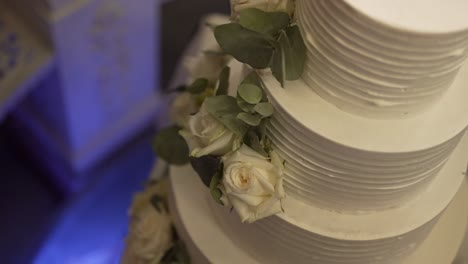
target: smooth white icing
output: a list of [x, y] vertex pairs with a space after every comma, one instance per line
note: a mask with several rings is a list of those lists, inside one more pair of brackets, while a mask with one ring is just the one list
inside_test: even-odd
[[407, 32], [385, 26], [356, 11], [345, 2], [317, 0], [310, 1], [298, 0], [296, 14], [307, 48], [307, 60], [303, 77], [305, 82], [322, 97], [344, 110], [360, 115], [376, 118], [400, 118], [419, 113], [435, 103], [451, 85], [459, 69], [468, 55], [468, 30], [450, 34], [429, 35]]
[[425, 33], [445, 33], [455, 31], [468, 30], [468, 20], [466, 16], [466, 10], [468, 10], [468, 2], [463, 0], [451, 0], [447, 1], [433, 0], [381, 0], [377, 1], [373, 0], [343, 0], [351, 6], [374, 19], [393, 27]]

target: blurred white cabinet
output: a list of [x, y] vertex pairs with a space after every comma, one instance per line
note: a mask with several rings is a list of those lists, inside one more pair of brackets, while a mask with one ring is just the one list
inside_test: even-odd
[[27, 18], [32, 26], [49, 40], [54, 52], [54, 66], [52, 71], [15, 112], [15, 123], [23, 138], [30, 141], [25, 143], [47, 167], [55, 170], [54, 174], [62, 174], [60, 179], [70, 190], [79, 189], [85, 179], [67, 179], [66, 172], [71, 171], [74, 176], [87, 169], [133, 135], [152, 122], [158, 106], [159, 99], [157, 86], [159, 69], [157, 69], [159, 36], [158, 1], [151, 0], [7, 0], [23, 17]]

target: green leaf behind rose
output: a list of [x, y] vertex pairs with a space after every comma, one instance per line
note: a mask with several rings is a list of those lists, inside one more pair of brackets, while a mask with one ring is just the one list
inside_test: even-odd
[[231, 23], [222, 25], [216, 27], [214, 31], [216, 40], [222, 49], [227, 53], [231, 55], [239, 61], [248, 64], [254, 68], [259, 69], [264, 69], [269, 67], [274, 50], [274, 39], [269, 36], [243, 27], [236, 23]]
[[222, 191], [218, 187], [221, 181], [223, 174], [223, 165], [222, 162], [218, 170], [212, 178], [209, 186], [211, 195], [213, 199], [217, 202], [222, 205], [224, 205], [222, 201], [221, 200], [222, 195], [223, 195]]
[[271, 116], [274, 112], [274, 108], [271, 103], [267, 102], [262, 102], [255, 105], [254, 110], [255, 112], [263, 116], [263, 117], [267, 117]]
[[225, 95], [221, 95], [219, 96], [209, 97], [205, 100], [205, 104], [207, 111], [211, 114], [220, 122], [224, 125], [231, 131], [238, 136], [242, 138], [247, 131], [247, 126], [241, 120], [237, 119], [237, 115], [242, 111], [239, 107], [237, 103], [237, 99], [233, 97]]
[[243, 140], [244, 143], [255, 151], [263, 156], [268, 157], [268, 153], [265, 150], [260, 141], [260, 139], [258, 135], [255, 131], [249, 131], [245, 136]]
[[256, 104], [260, 102], [262, 100], [263, 96], [263, 91], [259, 86], [252, 84], [241, 84], [238, 88], [238, 93], [241, 98], [246, 102], [250, 104]]
[[230, 67], [226, 66], [222, 69], [222, 70], [220, 74], [219, 79], [218, 87], [216, 91], [216, 95], [227, 95], [228, 93], [229, 85]]
[[240, 11], [239, 23], [231, 23], [215, 27], [215, 37], [223, 51], [231, 55], [239, 61], [247, 64], [256, 69], [260, 69], [271, 68], [273, 74], [284, 88], [285, 80], [295, 80], [301, 77], [305, 63], [307, 49], [300, 31], [297, 25], [292, 24], [288, 14], [283, 12], [266, 12], [253, 8]]
[[[265, 86], [259, 74], [254, 70], [249, 73], [241, 83], [241, 85], [247, 84], [251, 84], [261, 88], [262, 90], [263, 91], [264, 91], [265, 87]], [[263, 94], [263, 98], [262, 96], [261, 102], [267, 102], [268, 100], [266, 93], [264, 92], [262, 92]]]
[[251, 126], [259, 126], [261, 122], [263, 117], [261, 115], [255, 114], [251, 114], [243, 112], [242, 112], [237, 115], [237, 118], [241, 120], [247, 124]]
[[285, 65], [286, 63], [286, 80], [295, 80], [301, 77], [304, 67], [306, 55], [306, 47], [300, 31], [298, 26], [296, 25], [286, 29], [285, 32], [286, 38], [284, 39], [284, 43], [280, 42], [285, 51], [286, 57]]
[[252, 71], [247, 75], [241, 83], [242, 84], [252, 84], [262, 88], [264, 88], [264, 85], [262, 80], [258, 73], [256, 71]]
[[272, 72], [275, 77], [280, 83], [282, 87], [284, 87], [286, 75], [286, 52], [284, 46], [286, 42], [286, 34], [282, 33], [278, 39], [279, 43], [278, 43], [273, 56], [273, 59], [271, 67]]
[[237, 97], [237, 101], [238, 105], [242, 110], [243, 111], [249, 113], [254, 113], [254, 109], [255, 105], [254, 104], [250, 104], [246, 102], [238, 95]]
[[160, 130], [154, 138], [152, 143], [153, 149], [158, 156], [166, 161], [171, 164], [181, 165], [188, 163], [189, 159], [189, 149], [183, 137], [180, 136], [179, 133], [180, 128], [176, 126], [171, 126]]
[[240, 11], [239, 24], [244, 27], [253, 31], [272, 35], [285, 28], [289, 25], [290, 21], [289, 14], [282, 12], [266, 12], [259, 9], [254, 8], [251, 8]]

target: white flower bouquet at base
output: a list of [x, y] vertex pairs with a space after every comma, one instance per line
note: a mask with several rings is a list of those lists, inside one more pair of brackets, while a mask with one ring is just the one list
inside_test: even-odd
[[168, 186], [167, 179], [163, 179], [162, 181], [154, 183], [150, 183], [144, 191], [135, 195], [130, 211], [130, 224], [129, 233], [126, 240], [126, 248], [121, 260], [121, 264], [148, 264], [169, 263], [190, 264], [190, 259], [182, 243], [178, 238], [175, 231], [172, 218], [167, 208], [167, 196]]

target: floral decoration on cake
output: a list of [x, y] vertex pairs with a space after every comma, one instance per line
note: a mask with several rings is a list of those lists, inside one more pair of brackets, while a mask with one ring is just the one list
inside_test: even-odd
[[[232, 23], [215, 26], [210, 25], [220, 49], [208, 51], [196, 58], [190, 58], [186, 63], [193, 82], [177, 88], [169, 113], [174, 125], [160, 130], [153, 142], [153, 147], [158, 156], [171, 164], [179, 165], [190, 163], [202, 181], [209, 188], [212, 198], [221, 205], [229, 207], [236, 211], [243, 222], [251, 223], [255, 221], [282, 212], [281, 200], [286, 196], [283, 187], [284, 162], [272, 147], [269, 139], [266, 134], [266, 126], [274, 112], [274, 106], [269, 102], [260, 73], [269, 69], [281, 84], [285, 87], [285, 81], [298, 79], [303, 71], [305, 56], [305, 46], [299, 29], [290, 16], [292, 12], [278, 12], [266, 4], [264, 11], [259, 4], [268, 1], [234, 1], [232, 5], [240, 5], [233, 9], [238, 13]], [[234, 59], [245, 64], [245, 77], [238, 85], [230, 83], [230, 71], [229, 62]], [[288, 11], [286, 1], [277, 1], [277, 8]], [[256, 8], [243, 8], [252, 4]]]
[[[153, 147], [158, 156], [171, 164], [180, 165], [190, 163], [210, 192], [215, 201], [236, 211], [243, 222], [251, 223], [282, 211], [281, 201], [285, 196], [283, 185], [284, 162], [272, 147], [269, 139], [266, 134], [266, 126], [270, 117], [274, 112], [274, 107], [269, 101], [260, 75], [269, 68], [278, 81], [285, 87], [285, 81], [298, 79], [303, 71], [305, 55], [305, 46], [298, 26], [293, 23], [289, 1], [277, 1], [275, 6], [288, 12], [279, 12], [264, 1], [233, 1], [234, 19], [232, 23], [216, 26], [210, 25], [219, 46], [217, 50], [210, 50], [188, 62], [188, 70], [193, 80], [190, 84], [178, 87], [170, 108], [170, 116], [175, 125], [160, 130], [153, 142]], [[229, 61], [234, 59], [247, 65], [245, 77], [236, 88], [229, 82], [230, 70]]]

